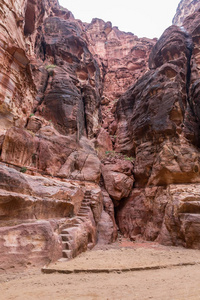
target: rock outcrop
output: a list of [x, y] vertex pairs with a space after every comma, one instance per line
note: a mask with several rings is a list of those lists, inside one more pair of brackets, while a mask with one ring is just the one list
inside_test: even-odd
[[[94, 147], [94, 143], [88, 140], [96, 136], [101, 122], [100, 97], [102, 90], [102, 82], [99, 66], [88, 48], [88, 43], [83, 23], [74, 19], [73, 14], [66, 9], [61, 9], [57, 1], [25, 1], [17, 0], [13, 6], [12, 1], [3, 1], [0, 7], [0, 30], [1, 34], [0, 45], [1, 60], [0, 83], [0, 145], [1, 165], [0, 178], [1, 192], [0, 209], [1, 213], [0, 230], [1, 257], [0, 264], [2, 269], [14, 266], [25, 266], [32, 263], [37, 264], [45, 263], [63, 257], [70, 258], [94, 246], [98, 239], [97, 230], [103, 208], [103, 196], [98, 184], [101, 174], [101, 164]], [[73, 232], [70, 236], [68, 244], [62, 237], [65, 230]], [[88, 192], [91, 198], [85, 203], [85, 196]], [[113, 227], [114, 220], [112, 218], [109, 226]]]
[[174, 25], [168, 28], [163, 34], [151, 52], [149, 62], [150, 71], [120, 98], [117, 108], [117, 119], [118, 123], [117, 136], [117, 150], [135, 157], [134, 173], [135, 181], [135, 188], [125, 200], [120, 202], [117, 214], [117, 219], [121, 232], [133, 239], [140, 239], [155, 240], [168, 245], [182, 245], [187, 247], [200, 248], [200, 243], [198, 236], [199, 212], [198, 185], [200, 181], [199, 164], [199, 118], [198, 114], [199, 58], [199, 15], [198, 11], [186, 18], [181, 28]]
[[113, 114], [116, 108], [116, 103], [120, 96], [143, 75], [148, 71], [148, 57], [157, 39], [139, 38], [135, 34], [122, 32], [116, 27], [112, 27], [111, 22], [105, 22], [99, 19], [93, 19], [91, 23], [85, 26], [89, 42], [89, 49], [97, 61], [100, 68], [103, 84], [103, 88], [101, 100], [102, 110], [103, 127], [107, 129], [112, 136], [115, 135], [115, 131], [113, 134], [113, 125], [114, 121]]
[[173, 24], [178, 26], [182, 26], [184, 19], [192, 14], [197, 10], [200, 8], [200, 4], [198, 0], [181, 0], [179, 4], [175, 15], [173, 19]]

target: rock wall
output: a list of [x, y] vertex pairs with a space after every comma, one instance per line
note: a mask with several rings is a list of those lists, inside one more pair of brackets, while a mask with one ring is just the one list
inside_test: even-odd
[[[71, 12], [66, 9], [61, 9], [57, 1], [23, 1], [3, 1], [0, 5], [0, 28], [1, 32], [0, 45], [1, 60], [0, 83], [0, 190], [0, 232], [1, 255], [0, 262], [1, 269], [17, 266], [25, 266], [33, 264], [42, 264], [64, 257], [68, 259], [73, 257], [81, 252], [92, 248], [97, 243], [99, 230], [98, 225], [102, 215], [107, 215], [103, 210], [103, 195], [98, 185], [101, 174], [101, 164], [94, 147], [94, 143], [87, 138], [94, 138], [97, 134], [101, 120], [100, 97], [102, 86], [99, 66], [88, 49], [87, 40], [83, 24], [79, 21], [75, 20]], [[105, 242], [112, 242], [116, 237], [116, 225], [114, 219], [109, 220], [110, 231]]]
[[199, 166], [199, 118], [198, 114], [199, 68], [199, 15], [198, 11], [186, 18], [181, 28], [174, 25], [168, 28], [163, 34], [152, 50], [149, 60], [150, 71], [122, 96], [118, 102], [116, 115], [118, 124], [117, 135], [117, 150], [135, 157], [134, 167], [135, 187], [129, 197], [120, 203], [117, 213], [117, 219], [121, 232], [133, 239], [140, 239], [155, 240], [168, 245], [181, 245], [194, 248], [200, 248], [199, 233], [199, 198], [198, 191], [200, 179]]
[[200, 174], [199, 163], [200, 159], [199, 144], [199, 80], [200, 56], [198, 3], [194, 1], [188, 3], [181, 1], [174, 23], [182, 22], [182, 28], [174, 25], [167, 29], [158, 41], [145, 38], [140, 39], [133, 34], [121, 32], [109, 22], [95, 19], [89, 24], [76, 20], [71, 12], [59, 6], [58, 1], [38, 0], [28, 0], [2, 1], [0, 5], [0, 171], [0, 244], [1, 248], [0, 268], [4, 269], [15, 266], [26, 266], [32, 264], [43, 264], [60, 258], [69, 259], [88, 249], [94, 247], [96, 243], [111, 243], [116, 240], [118, 227], [123, 234], [133, 240], [141, 239], [154, 240], [167, 245], [180, 245], [200, 249], [199, 228], [199, 195]]
[[97, 61], [100, 68], [103, 86], [101, 101], [102, 119], [103, 123], [102, 126], [108, 131], [111, 136], [115, 135], [113, 132], [113, 125], [114, 121], [113, 114], [115, 111], [117, 101], [121, 95], [143, 75], [148, 71], [148, 57], [157, 39], [139, 38], [135, 34], [122, 32], [116, 27], [112, 27], [111, 22], [105, 22], [99, 19], [93, 19], [91, 23], [86, 25], [86, 31], [89, 42], [88, 44], [89, 49]]
[[35, 89], [30, 72], [29, 58], [27, 57], [26, 50], [23, 27], [24, 19], [25, 1], [5, 1], [1, 1], [0, 8], [0, 62], [0, 131], [2, 132], [14, 125], [23, 126], [25, 125], [27, 114], [30, 114], [33, 106], [33, 101], [35, 93]]

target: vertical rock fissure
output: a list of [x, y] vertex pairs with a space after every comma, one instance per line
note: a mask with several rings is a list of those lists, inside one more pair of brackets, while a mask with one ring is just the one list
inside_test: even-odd
[[45, 93], [49, 82], [50, 75], [47, 71], [47, 77], [45, 83], [41, 92], [42, 92], [42, 96], [38, 102], [38, 103], [33, 112], [36, 113], [37, 109], [43, 102], [45, 97]]
[[187, 101], [191, 109], [194, 115], [194, 111], [192, 103], [190, 100], [190, 91], [189, 93], [190, 89], [191, 75], [191, 59], [193, 51], [193, 43], [191, 38], [187, 32], [186, 33], [188, 37], [186, 42], [187, 44], [187, 48], [189, 52], [188, 56], [187, 57], [187, 67], [186, 84], [186, 89], [187, 97]]
[[88, 136], [88, 131], [87, 122], [86, 107], [86, 103], [84, 95], [82, 98], [83, 103], [83, 107], [84, 113], [83, 111], [84, 121], [84, 125], [87, 138]]

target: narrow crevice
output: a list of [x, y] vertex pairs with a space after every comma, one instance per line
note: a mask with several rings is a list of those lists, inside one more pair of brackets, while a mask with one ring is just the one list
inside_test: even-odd
[[46, 57], [46, 44], [44, 40], [44, 38], [41, 42], [41, 50], [43, 57], [43, 61], [45, 61]]
[[43, 102], [45, 97], [45, 93], [49, 82], [50, 75], [51, 74], [47, 73], [47, 77], [45, 81], [45, 83], [41, 91], [42, 95], [43, 94], [38, 101], [38, 103], [36, 107], [34, 108], [33, 113], [37, 113], [36, 112], [38, 108]]
[[187, 38], [186, 43], [188, 51], [189, 52], [187, 58], [187, 66], [186, 83], [186, 87], [187, 101], [193, 114], [195, 115], [194, 112], [193, 104], [190, 98], [190, 91], [191, 75], [191, 59], [193, 52], [193, 43], [191, 38], [187, 32]]
[[102, 98], [104, 88], [103, 88], [105, 84], [105, 77], [107, 73], [107, 67], [106, 66], [102, 61], [101, 65], [102, 63], [102, 89], [100, 97], [101, 96]]
[[87, 123], [86, 110], [86, 104], [85, 97], [83, 95], [83, 89], [81, 89], [82, 98], [83, 104], [83, 110], [84, 124], [86, 135], [88, 138], [88, 127]]

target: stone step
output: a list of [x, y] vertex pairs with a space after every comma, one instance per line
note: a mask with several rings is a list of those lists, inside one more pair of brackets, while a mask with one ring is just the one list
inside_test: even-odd
[[81, 207], [86, 207], [90, 206], [90, 202], [84, 202], [86, 203], [82, 203]]
[[70, 227], [62, 230], [64, 230], [64, 231], [70, 234], [77, 230], [77, 228], [75, 227]]
[[64, 248], [63, 250], [72, 250], [72, 244], [68, 241], [63, 241], [62, 244]]
[[59, 235], [61, 236], [62, 241], [69, 241], [69, 235], [64, 233], [64, 234]]
[[84, 195], [85, 196], [91, 196], [91, 192], [87, 192], [87, 190]]
[[63, 257], [59, 259], [58, 258], [58, 262], [64, 262], [68, 261], [68, 259]]
[[85, 209], [81, 208], [80, 208], [79, 212], [89, 212], [89, 209], [87, 208], [83, 208]]
[[68, 235], [70, 234], [65, 234], [68, 233], [66, 232], [63, 234], [61, 234], [62, 241], [69, 242], [73, 240], [72, 236]]
[[84, 223], [86, 218], [87, 220], [88, 216], [84, 215], [76, 215], [84, 220], [83, 221]]
[[62, 236], [62, 235], [69, 238], [68, 240], [72, 239], [72, 235], [68, 233], [70, 232], [67, 231], [67, 229], [64, 229], [61, 233], [61, 238]]
[[64, 258], [66, 258], [71, 259], [72, 257], [72, 250], [63, 250], [62, 253]]
[[78, 213], [77, 216], [87, 217], [88, 215], [89, 214], [82, 213]]
[[[85, 222], [85, 219], [86, 217], [79, 216], [77, 215], [77, 216], [81, 220], [81, 222]], [[88, 217], [88, 216], [87, 216]]]
[[67, 224], [65, 227], [65, 229], [69, 229], [73, 227], [77, 227], [81, 224], [77, 222], [74, 224]]

